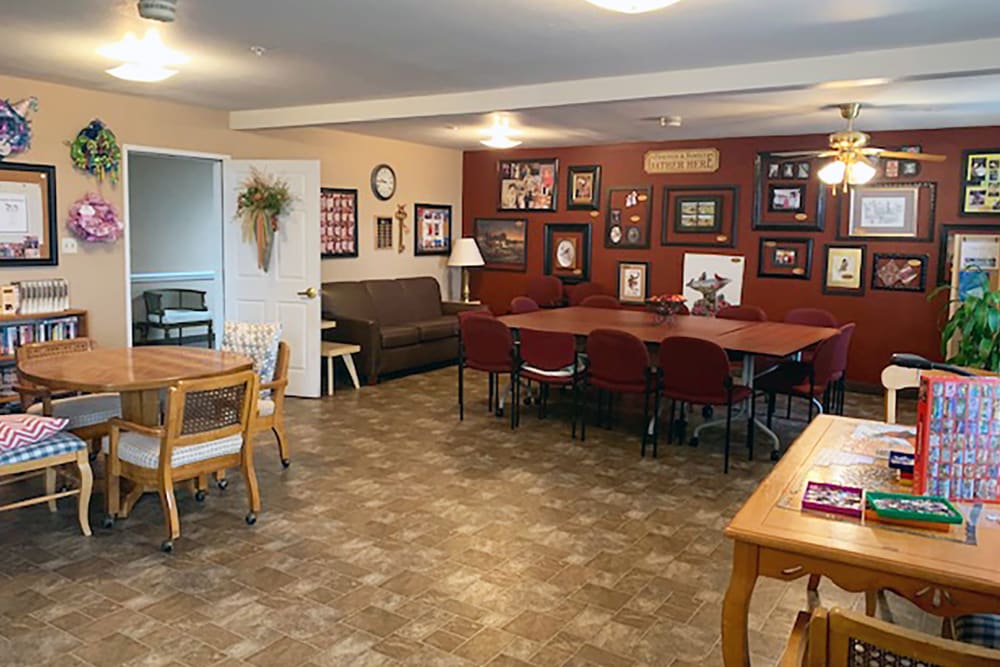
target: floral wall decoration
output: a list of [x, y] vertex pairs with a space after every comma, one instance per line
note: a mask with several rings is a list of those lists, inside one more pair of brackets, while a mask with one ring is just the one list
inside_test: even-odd
[[242, 183], [237, 202], [237, 216], [242, 222], [245, 240], [255, 241], [257, 248], [257, 261], [259, 269], [268, 272], [275, 234], [278, 230], [280, 218], [288, 212], [294, 200], [288, 185], [285, 181], [253, 169], [249, 177]]
[[75, 168], [95, 176], [100, 181], [107, 177], [113, 185], [118, 181], [121, 158], [121, 151], [114, 133], [101, 120], [93, 119], [89, 125], [80, 131], [70, 145], [71, 158]]
[[7, 100], [0, 101], [0, 159], [25, 152], [30, 147], [31, 137], [31, 123], [28, 117], [29, 113], [37, 111], [38, 107], [37, 98], [29, 97], [14, 103]]
[[119, 238], [124, 229], [124, 225], [117, 211], [113, 205], [102, 198], [99, 194], [91, 192], [79, 199], [71, 206], [67, 223], [70, 230], [80, 239], [86, 242], [114, 243]]

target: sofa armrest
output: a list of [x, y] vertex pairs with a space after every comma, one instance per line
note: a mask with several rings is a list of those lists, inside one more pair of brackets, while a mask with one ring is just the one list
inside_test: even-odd
[[442, 307], [442, 313], [445, 315], [456, 315], [461, 312], [474, 311], [484, 311], [489, 310], [485, 305], [451, 301], [443, 301], [441, 305]]
[[359, 369], [370, 381], [374, 381], [378, 374], [378, 367], [381, 354], [381, 332], [379, 323], [373, 320], [359, 319], [331, 315], [328, 319], [336, 320], [337, 324], [336, 328], [323, 330], [323, 339], [332, 341], [355, 344], [361, 346], [361, 351], [358, 356]]

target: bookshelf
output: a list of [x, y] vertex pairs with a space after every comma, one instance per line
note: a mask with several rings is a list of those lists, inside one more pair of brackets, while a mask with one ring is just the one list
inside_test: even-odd
[[87, 311], [80, 309], [68, 309], [63, 311], [11, 315], [0, 315], [0, 404], [16, 402], [20, 398], [13, 389], [16, 382], [16, 349], [21, 345], [33, 342], [68, 339], [87, 336]]

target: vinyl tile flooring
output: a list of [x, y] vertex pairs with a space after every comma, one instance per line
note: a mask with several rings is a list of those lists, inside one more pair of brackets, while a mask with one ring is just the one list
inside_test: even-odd
[[[465, 422], [457, 420], [454, 368], [445, 368], [319, 399], [290, 401], [287, 412], [293, 463], [283, 471], [271, 439], [261, 436], [255, 449], [264, 508], [255, 527], [245, 525], [245, 487], [236, 471], [226, 492], [214, 489], [202, 504], [182, 492], [179, 497], [182, 536], [169, 556], [157, 550], [164, 530], [157, 498], [144, 497], [130, 518], [109, 529], [100, 528], [101, 496], [92, 502], [94, 537], [80, 537], [71, 499], [52, 515], [42, 506], [0, 514], [0, 664], [7, 666], [367, 666], [384, 665], [674, 667], [721, 665], [719, 628], [722, 598], [728, 581], [731, 549], [721, 530], [772, 466], [765, 447], [747, 462], [741, 425], [734, 428], [733, 471], [722, 475], [721, 428], [704, 433], [699, 448], [661, 443], [659, 458], [639, 458], [640, 422], [626, 413], [612, 431], [590, 426], [586, 444], [571, 440], [566, 402], [553, 395], [550, 414], [544, 421], [526, 408], [519, 431], [486, 412], [486, 380], [470, 375]], [[762, 579], [754, 595], [750, 616], [753, 665], [774, 664], [796, 614], [805, 604], [804, 580], [788, 584]], [[878, 416], [882, 407], [878, 397], [848, 394], [847, 414]], [[862, 598], [823, 584], [823, 603], [859, 607]], [[787, 444], [803, 428], [802, 421], [778, 420], [778, 431]], [[896, 613], [911, 623], [928, 623], [895, 599]], [[0, 489], [0, 502], [27, 488]]]

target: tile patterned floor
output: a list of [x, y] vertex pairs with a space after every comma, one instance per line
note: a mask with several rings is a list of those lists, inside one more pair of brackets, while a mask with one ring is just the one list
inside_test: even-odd
[[[227, 492], [214, 491], [204, 503], [181, 497], [182, 536], [171, 556], [157, 551], [163, 528], [157, 500], [146, 497], [129, 519], [108, 530], [99, 529], [99, 497], [92, 507], [96, 535], [88, 540], [78, 535], [71, 503], [64, 501], [57, 515], [37, 507], [0, 515], [0, 665], [257, 666], [491, 665], [496, 666], [718, 666], [720, 605], [728, 578], [730, 548], [721, 529], [771, 467], [764, 451], [751, 463], [737, 447], [732, 473], [723, 477], [719, 431], [705, 434], [700, 447], [662, 446], [658, 460], [638, 457], [638, 420], [623, 418], [613, 432], [591, 427], [585, 446], [569, 439], [568, 419], [556, 400], [544, 422], [527, 412], [514, 436], [505, 421], [486, 415], [484, 380], [471, 384], [466, 421], [457, 422], [453, 369], [443, 369], [313, 401], [292, 401], [288, 409], [294, 465], [283, 472], [269, 440], [261, 439], [257, 458], [264, 508], [256, 527], [246, 527], [244, 486], [235, 473]], [[774, 663], [796, 611], [804, 605], [804, 580], [790, 585], [762, 579], [753, 598], [751, 645], [756, 665]], [[879, 414], [878, 398], [848, 395], [848, 414]], [[824, 602], [857, 606], [860, 597], [823, 588]], [[801, 427], [801, 422], [780, 422], [779, 431], [787, 442]]]

